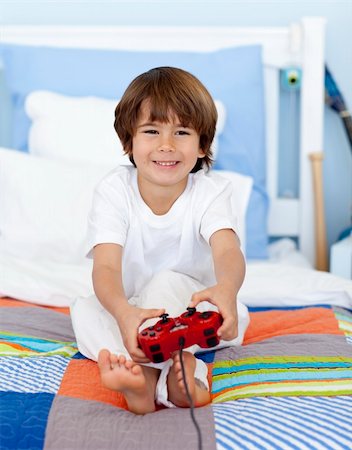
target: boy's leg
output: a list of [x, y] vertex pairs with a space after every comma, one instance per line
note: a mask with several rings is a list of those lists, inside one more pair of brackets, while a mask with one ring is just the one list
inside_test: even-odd
[[[193, 293], [200, 290], [205, 289], [203, 285], [189, 276], [171, 271], [164, 271], [155, 275], [154, 277], [142, 291], [139, 297], [134, 298], [135, 304], [140, 307], [147, 308], [165, 308], [166, 312], [172, 317], [178, 316], [184, 312], [189, 304]], [[167, 361], [162, 368], [156, 388], [156, 399], [157, 403], [170, 407], [179, 406], [189, 406], [189, 402], [186, 398], [183, 381], [179, 379], [182, 374], [179, 358], [176, 354], [174, 358]], [[193, 346], [184, 353], [184, 364], [189, 387], [195, 404], [205, 404], [209, 403], [209, 397], [207, 375], [208, 372], [206, 364], [192, 355], [198, 346]], [[152, 319], [145, 322], [142, 328], [144, 328], [155, 323], [158, 319]]]
[[[178, 316], [184, 312], [190, 302], [192, 294], [205, 288], [202, 284], [192, 278], [182, 274], [170, 271], [165, 271], [157, 274], [144, 289], [138, 298], [133, 299], [138, 306], [146, 308], [165, 308], [167, 313], [172, 317]], [[179, 384], [175, 382], [180, 373], [178, 369], [168, 378], [170, 370], [174, 361], [170, 359], [162, 369], [156, 389], [156, 402], [169, 407], [175, 406], [170, 398], [175, 398], [176, 393], [167, 391], [172, 386], [179, 387]], [[231, 341], [222, 341], [214, 349], [232, 346], [237, 346], [242, 344], [245, 332], [249, 323], [249, 315], [247, 307], [241, 303], [237, 301], [238, 325], [238, 336]], [[195, 384], [198, 386], [205, 386], [208, 391], [207, 370], [207, 366], [201, 359], [195, 359], [196, 363], [196, 367], [194, 372]], [[205, 301], [200, 303], [197, 307], [198, 311], [217, 310], [215, 306]], [[208, 351], [208, 349], [202, 349], [197, 344], [186, 350], [192, 354], [201, 351]], [[188, 373], [192, 374], [193, 368], [193, 364], [187, 355], [186, 364], [189, 365]], [[159, 319], [152, 319], [143, 324], [143, 328], [155, 323]]]
[[98, 362], [102, 384], [109, 389], [123, 393], [131, 412], [139, 414], [144, 414], [155, 410], [155, 391], [161, 368], [145, 367], [133, 362], [124, 346], [120, 332], [115, 319], [105, 310], [96, 297], [92, 296], [88, 298], [77, 298], [71, 309], [71, 316], [79, 351], [85, 356]]
[[90, 359], [97, 361], [100, 350], [104, 348], [115, 354], [124, 355], [127, 359], [131, 359], [124, 345], [120, 331], [114, 318], [101, 304], [95, 295], [85, 298], [81, 297], [76, 299], [70, 309], [72, 323], [79, 351], [85, 356]]
[[211, 398], [208, 386], [201, 381], [207, 374], [207, 367], [205, 373], [201, 374], [197, 369], [198, 361], [202, 362], [204, 361], [197, 360], [193, 354], [185, 350], [182, 354], [182, 359], [184, 367], [184, 375], [183, 373], [181, 363], [181, 356], [178, 352], [173, 355], [173, 364], [170, 369], [167, 379], [168, 399], [170, 402], [179, 407], [190, 407], [189, 395], [191, 398], [194, 406], [197, 407], [203, 406], [211, 402]]

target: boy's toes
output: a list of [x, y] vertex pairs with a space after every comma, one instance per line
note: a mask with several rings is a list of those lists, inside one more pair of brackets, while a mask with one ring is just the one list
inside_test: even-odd
[[110, 360], [111, 366], [115, 366], [118, 362], [118, 356], [115, 354], [111, 353], [110, 356]]
[[110, 352], [108, 350], [104, 349], [100, 351], [98, 357], [98, 365], [101, 372], [105, 372], [111, 370]]
[[133, 364], [131, 368], [131, 372], [135, 375], [141, 375], [143, 372], [142, 367], [140, 365], [136, 364]]
[[120, 355], [118, 358], [118, 363], [121, 365], [125, 365], [126, 361], [126, 359], [124, 355]]

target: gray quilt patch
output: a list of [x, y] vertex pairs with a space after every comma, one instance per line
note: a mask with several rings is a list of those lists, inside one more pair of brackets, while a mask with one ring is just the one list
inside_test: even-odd
[[[140, 450], [141, 448], [167, 450], [173, 450], [177, 448], [187, 450], [198, 448], [197, 434], [191, 419], [189, 409], [177, 408], [164, 409], [156, 412], [144, 415], [137, 415], [111, 405], [85, 400], [61, 396], [57, 396], [53, 402], [49, 417], [45, 441], [45, 450]], [[195, 415], [201, 430], [204, 450], [212, 450], [216, 449], [213, 413], [210, 406], [195, 409]]]
[[75, 337], [73, 331], [70, 316], [56, 312], [49, 309], [32, 307], [24, 307], [14, 308], [4, 307], [1, 309], [0, 322], [0, 329], [14, 333], [18, 333], [22, 335], [39, 337], [40, 338], [57, 340], [62, 341], [75, 341]]
[[286, 335], [273, 337], [260, 342], [242, 346], [226, 348], [216, 352], [214, 361], [233, 360], [249, 357], [262, 356], [316, 356], [345, 356], [351, 353], [351, 347], [346, 341], [345, 336], [341, 335], [305, 334], [297, 334], [295, 335]]

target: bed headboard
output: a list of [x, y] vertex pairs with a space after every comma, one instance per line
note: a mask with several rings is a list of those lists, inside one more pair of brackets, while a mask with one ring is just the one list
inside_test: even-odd
[[[244, 28], [214, 27], [122, 27], [8, 26], [1, 26], [0, 42], [65, 47], [98, 48], [127, 50], [208, 51], [248, 44], [262, 44], [263, 52], [266, 107], [267, 189], [270, 200], [269, 218], [268, 227], [270, 236], [288, 236], [297, 237], [300, 249], [312, 264], [316, 266], [317, 240], [324, 240], [324, 224], [319, 220], [315, 226], [315, 210], [320, 216], [323, 214], [321, 201], [317, 201], [318, 212], [314, 205], [313, 174], [311, 168], [310, 156], [322, 152], [323, 146], [324, 69], [324, 39], [325, 19], [317, 17], [307, 17], [287, 27]], [[280, 119], [279, 114], [279, 70], [293, 65], [302, 68], [301, 102], [300, 117], [299, 198], [280, 198], [278, 193], [279, 137], [278, 132]], [[318, 166], [318, 191], [320, 186]]]

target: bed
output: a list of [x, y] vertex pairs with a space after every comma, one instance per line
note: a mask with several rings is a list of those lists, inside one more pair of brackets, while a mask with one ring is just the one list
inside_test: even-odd
[[[216, 101], [219, 117], [215, 142], [215, 170], [220, 171], [234, 184], [233, 202], [239, 217], [239, 233], [247, 261], [247, 276], [238, 298], [249, 306], [251, 321], [242, 346], [198, 354], [208, 364], [212, 403], [194, 412], [201, 431], [202, 449], [351, 449], [352, 415], [352, 282], [322, 271], [325, 261], [323, 210], [321, 179], [323, 112], [324, 18], [308, 18], [284, 28], [197, 28], [1, 27], [1, 55], [12, 114], [11, 145], [0, 149], [0, 304], [1, 308], [0, 379], [0, 449], [192, 449], [200, 448], [199, 439], [188, 409], [160, 408], [154, 413], [138, 417], [128, 411], [123, 396], [100, 387], [97, 365], [78, 352], [69, 314], [69, 305], [77, 295], [88, 295], [93, 291], [90, 279], [91, 265], [83, 256], [85, 222], [95, 184], [114, 165], [128, 162], [111, 131], [114, 105], [132, 77], [150, 65], [179, 65], [195, 73], [207, 86]], [[279, 196], [280, 143], [277, 135], [280, 123], [280, 79], [293, 72], [299, 79], [299, 196]]]

